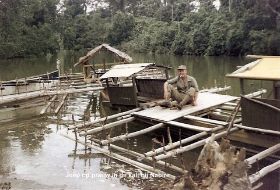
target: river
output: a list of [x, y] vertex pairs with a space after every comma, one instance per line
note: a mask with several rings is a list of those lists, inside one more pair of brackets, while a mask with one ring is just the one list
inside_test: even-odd
[[[94, 151], [85, 150], [84, 146], [78, 145], [76, 147], [74, 142], [60, 135], [67, 133], [65, 126], [72, 122], [72, 115], [76, 121], [81, 120], [88, 105], [91, 98], [94, 97], [95, 103], [89, 117], [99, 117], [116, 112], [118, 110], [111, 110], [110, 108], [99, 103], [98, 94], [82, 93], [83, 94], [69, 96], [67, 105], [64, 106], [62, 114], [57, 117], [52, 115], [39, 117], [33, 115], [41, 110], [42, 105], [38, 106], [36, 102], [32, 102], [25, 108], [19, 111], [15, 108], [0, 109], [0, 150], [0, 187], [9, 187], [9, 185], [14, 189], [98, 189], [146, 189], [160, 185], [164, 180], [159, 177], [147, 177], [146, 174], [135, 168], [118, 161], [110, 159]], [[185, 56], [130, 54], [133, 58], [135, 63], [146, 62], [152, 62], [159, 64], [171, 66], [170, 74], [174, 76], [178, 65], [186, 64], [188, 68], [188, 74], [193, 76], [197, 79], [200, 89], [217, 86], [222, 87], [229, 84], [232, 88], [228, 93], [234, 95], [240, 95], [239, 84], [237, 80], [225, 78], [225, 75], [234, 71], [237, 66], [243, 65], [251, 61], [240, 57], [203, 57]], [[0, 60], [0, 80], [8, 80], [49, 72], [56, 69], [58, 61], [63, 72], [67, 73], [80, 71], [80, 68], [73, 68], [73, 65], [82, 54], [68, 51], [58, 53], [58, 55], [39, 58]], [[116, 144], [140, 152], [145, 152], [151, 150], [150, 136], [143, 136], [125, 141]], [[258, 81], [248, 81], [246, 84], [247, 89], [246, 93], [265, 87], [270, 87], [271, 83], [262, 83]], [[189, 169], [194, 165], [200, 150], [195, 150], [188, 155], [184, 155], [186, 167]], [[265, 186], [259, 189], [271, 189], [280, 190], [277, 176], [273, 175], [266, 183], [272, 183], [272, 186]], [[130, 125], [132, 132], [138, 126], [143, 127], [143, 123], [134, 123]], [[114, 134], [124, 133], [122, 129], [113, 131]], [[114, 61], [114, 57], [106, 56], [110, 61]], [[103, 55], [96, 59], [95, 63], [101, 60]]]

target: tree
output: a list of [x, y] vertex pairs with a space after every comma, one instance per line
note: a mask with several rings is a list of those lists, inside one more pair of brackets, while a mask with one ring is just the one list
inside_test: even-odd
[[112, 45], [117, 45], [121, 43], [122, 41], [126, 40], [131, 36], [133, 28], [134, 28], [134, 18], [121, 12], [117, 12], [114, 16], [112, 21], [112, 25], [109, 33], [108, 40]]

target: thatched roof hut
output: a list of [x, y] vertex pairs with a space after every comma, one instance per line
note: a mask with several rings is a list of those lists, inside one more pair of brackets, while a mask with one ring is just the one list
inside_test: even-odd
[[111, 52], [117, 56], [120, 60], [120, 61], [124, 63], [128, 63], [132, 62], [132, 58], [130, 56], [123, 52], [119, 51], [119, 50], [112, 47], [107, 44], [102, 44], [89, 51], [86, 56], [80, 57], [79, 61], [78, 62], [74, 64], [74, 67], [81, 64], [85, 64], [90, 60], [92, 60], [97, 53], [103, 50], [107, 50]]
[[[74, 64], [74, 67], [81, 65], [83, 66], [83, 71], [85, 75], [85, 78], [87, 78], [91, 77], [90, 73], [90, 69], [94, 70], [93, 66], [89, 63], [100, 51], [104, 51], [105, 50], [113, 53], [119, 60], [119, 62], [115, 64], [126, 63], [130, 63], [132, 62], [132, 58], [130, 56], [123, 52], [119, 51], [119, 50], [112, 47], [107, 44], [101, 44], [90, 51], [84, 56], [79, 58], [79, 60], [78, 62]], [[106, 67], [106, 65], [105, 61], [104, 59], [103, 65], [104, 71]]]

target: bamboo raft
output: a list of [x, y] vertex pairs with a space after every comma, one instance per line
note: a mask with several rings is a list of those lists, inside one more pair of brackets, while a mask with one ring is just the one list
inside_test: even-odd
[[[239, 133], [249, 132], [258, 133], [279, 139], [265, 150], [245, 160], [248, 165], [252, 165], [258, 161], [272, 155], [280, 150], [280, 144], [279, 142], [280, 132], [272, 130], [262, 129], [245, 126], [241, 124], [242, 119], [240, 115], [240, 101], [238, 97], [217, 94], [206, 92], [200, 92], [197, 107], [187, 106], [180, 110], [172, 110], [153, 105], [152, 103], [149, 107], [138, 108], [97, 119], [93, 121], [77, 123], [67, 127], [74, 132], [65, 136], [72, 140], [82, 144], [89, 148], [94, 149], [110, 157], [134, 166], [148, 172], [164, 175], [166, 178], [174, 180], [176, 175], [169, 173], [172, 171], [180, 175], [185, 175], [189, 173], [184, 167], [180, 167], [167, 161], [175, 157], [179, 157], [182, 161], [182, 154], [200, 147], [204, 146], [211, 135], [214, 140], [217, 140], [226, 137], [230, 138]], [[139, 153], [113, 144], [119, 141], [123, 141], [143, 135], [146, 135], [158, 130], [165, 130], [168, 137], [168, 143], [161, 142], [161, 148], [156, 148], [144, 153]], [[262, 184], [254, 184], [269, 173], [279, 168], [279, 161], [262, 169], [258, 172], [249, 176], [249, 180], [252, 186], [258, 187]], [[128, 132], [130, 122], [139, 121], [151, 124], [149, 127], [132, 132]], [[111, 137], [111, 130], [117, 128], [126, 127], [126, 133], [121, 135]], [[180, 137], [178, 141], [173, 141], [171, 133], [171, 129], [177, 129]], [[180, 135], [182, 130], [192, 131], [196, 134], [184, 138]], [[245, 96], [247, 97], [255, 97], [267, 92], [264, 90], [259, 91]], [[107, 136], [102, 139], [98, 139], [94, 136], [107, 130]], [[130, 159], [129, 156], [136, 158], [138, 160]], [[122, 156], [116, 152], [123, 152]], [[152, 147], [155, 147], [154, 141]]]

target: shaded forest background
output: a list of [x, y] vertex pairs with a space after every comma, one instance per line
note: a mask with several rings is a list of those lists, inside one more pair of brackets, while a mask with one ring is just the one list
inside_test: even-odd
[[236, 56], [248, 54], [280, 55], [280, 0], [220, 0], [219, 10], [213, 4], [213, 0], [168, 0], [40, 0], [0, 0], [0, 58], [6, 58], [36, 56], [55, 53], [61, 49], [74, 50], [82, 50], [92, 48], [103, 43], [107, 43], [125, 50], [137, 52], [170, 53], [178, 55], [225, 55]]

